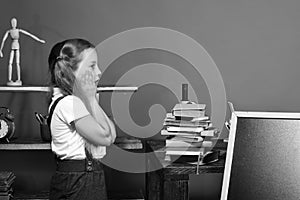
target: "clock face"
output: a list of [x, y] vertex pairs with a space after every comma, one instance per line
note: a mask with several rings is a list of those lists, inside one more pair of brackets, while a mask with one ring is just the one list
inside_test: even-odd
[[0, 138], [2, 138], [6, 136], [8, 132], [8, 127], [9, 129], [7, 122], [1, 119], [0, 120]]

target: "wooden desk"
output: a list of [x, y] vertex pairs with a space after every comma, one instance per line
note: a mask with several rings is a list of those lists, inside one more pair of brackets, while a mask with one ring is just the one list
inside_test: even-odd
[[[147, 157], [146, 162], [148, 169], [158, 169], [158, 170], [146, 173], [146, 194], [147, 200], [189, 200], [189, 194], [188, 183], [190, 174], [196, 174], [197, 169], [196, 165], [185, 164], [171, 163], [164, 160], [164, 153], [158, 150], [164, 145], [163, 141], [155, 141], [146, 141], [145, 147], [147, 152], [153, 151], [155, 152]], [[219, 148], [222, 152], [219, 161], [206, 165], [199, 166], [198, 170], [199, 174], [204, 173], [223, 173], [224, 169], [225, 159], [225, 152], [226, 148]]]

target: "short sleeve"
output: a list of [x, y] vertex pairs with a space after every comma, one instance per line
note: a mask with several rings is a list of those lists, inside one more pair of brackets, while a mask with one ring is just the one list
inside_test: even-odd
[[86, 108], [86, 107], [84, 104], [78, 97], [74, 96], [68, 96], [64, 98], [63, 98], [59, 104], [57, 106], [57, 112], [62, 119], [69, 124], [74, 121], [81, 118], [86, 116], [90, 114]]

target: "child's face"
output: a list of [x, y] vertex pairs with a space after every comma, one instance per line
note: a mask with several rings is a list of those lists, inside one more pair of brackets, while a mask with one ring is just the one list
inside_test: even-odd
[[93, 75], [94, 81], [97, 86], [100, 79], [101, 72], [98, 66], [98, 59], [96, 50], [92, 48], [90, 48], [85, 50], [82, 53], [82, 60], [79, 64], [78, 68], [74, 73], [76, 78], [80, 78], [83, 75], [88, 74], [86, 73]]

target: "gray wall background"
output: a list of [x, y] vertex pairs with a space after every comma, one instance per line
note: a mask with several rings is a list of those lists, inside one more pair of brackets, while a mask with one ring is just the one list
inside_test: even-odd
[[[2, 36], [10, 26], [10, 20], [14, 15], [18, 20], [18, 26], [46, 40], [46, 44], [42, 45], [21, 34], [21, 48], [22, 80], [27, 85], [46, 85], [48, 80], [47, 67], [47, 59], [50, 49], [56, 42], [67, 38], [78, 37], [88, 38], [93, 43], [97, 44], [113, 35], [126, 30], [139, 27], [163, 27], [179, 31], [193, 38], [205, 48], [217, 65], [223, 78], [226, 89], [228, 100], [233, 102], [237, 110], [282, 111], [298, 112], [300, 107], [300, 87], [297, 87], [300, 72], [299, 63], [300, 59], [298, 55], [300, 46], [300, 1], [296, 0], [214, 0], [206, 1], [154, 0], [150, 1], [142, 0], [119, 0], [107, 1], [92, 0], [88, 1], [70, 0], [59, 1], [31, 0], [22, 1], [14, 0], [1, 0], [0, 32]], [[18, 138], [31, 140], [39, 139], [38, 125], [33, 116], [34, 111], [46, 112], [45, 94], [32, 93], [24, 94], [12, 93], [1, 93], [0, 103], [9, 107], [16, 116], [17, 132]], [[111, 69], [103, 76], [102, 84], [114, 84], [118, 77], [136, 65], [151, 62], [163, 63], [177, 68], [182, 72], [189, 74], [191, 66], [185, 61], [170, 53], [153, 50], [131, 52], [112, 63]], [[137, 124], [144, 125], [150, 122], [147, 116], [147, 106], [158, 102], [169, 111], [175, 103], [172, 92], [154, 85], [150, 85], [137, 94], [135, 100], [136, 107], [132, 106], [132, 115]], [[32, 178], [32, 184], [37, 190], [46, 188], [52, 168], [41, 171], [37, 163], [46, 161], [52, 155], [45, 153], [31, 152], [28, 159], [20, 160], [24, 153], [16, 152], [10, 156], [6, 153], [1, 152], [1, 156], [9, 161], [19, 159], [15, 163], [24, 163], [24, 168], [18, 167], [17, 171], [23, 182], [28, 176]], [[191, 197], [196, 198], [216, 199], [219, 197], [222, 174], [191, 176]], [[4, 51], [4, 58], [0, 59], [0, 84], [5, 86], [7, 75], [7, 67], [10, 42], [7, 39]], [[210, 102], [209, 95], [204, 82], [199, 77], [191, 77], [194, 84], [198, 81], [199, 85], [193, 85], [200, 94], [200, 101], [207, 104], [209, 113]], [[123, 180], [132, 183], [134, 189], [142, 179], [142, 175], [129, 176], [123, 175]], [[110, 173], [111, 179], [110, 187], [118, 189], [124, 187], [112, 182], [119, 176], [115, 173]], [[10, 168], [10, 164], [5, 164], [1, 161], [0, 168]], [[156, 93], [155, 98], [149, 99], [149, 92]], [[108, 104], [104, 102], [104, 107], [109, 113]], [[109, 94], [103, 94], [103, 99], [109, 98]], [[173, 82], [180, 87], [181, 83]], [[33, 175], [39, 174], [39, 179]]]

